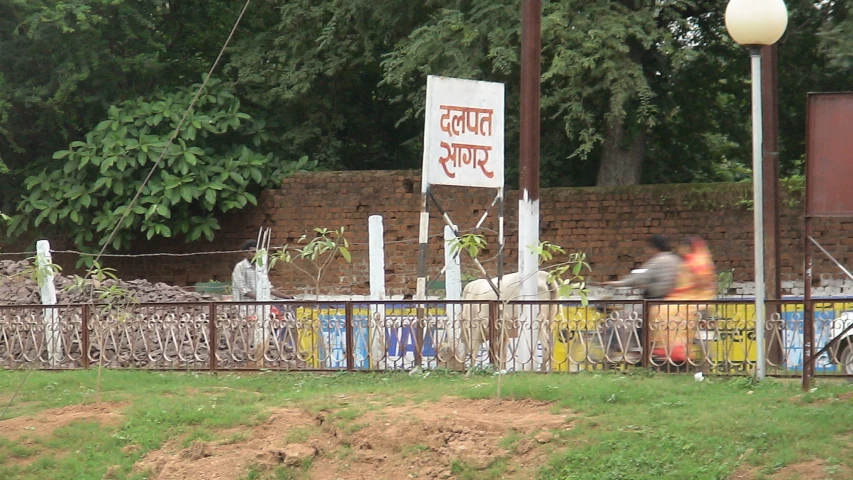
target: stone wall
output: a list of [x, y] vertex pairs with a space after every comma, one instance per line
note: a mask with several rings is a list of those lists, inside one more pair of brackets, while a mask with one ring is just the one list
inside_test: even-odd
[[[417, 172], [404, 171], [310, 172], [285, 179], [280, 189], [263, 192], [258, 206], [221, 218], [222, 229], [212, 242], [200, 241], [188, 245], [179, 239], [141, 242], [132, 253], [236, 250], [246, 238], [256, 238], [259, 226], [272, 226], [274, 244], [292, 243], [315, 227], [346, 228], [352, 245], [352, 265], [340, 261], [331, 266], [324, 281], [324, 293], [347, 294], [368, 294], [367, 224], [370, 214], [384, 215], [386, 250], [386, 282], [389, 294], [405, 294], [414, 292], [417, 263], [418, 216], [420, 203], [420, 178]], [[733, 270], [737, 283], [752, 279], [752, 212], [746, 200], [752, 197], [748, 184], [685, 185], [657, 185], [608, 188], [562, 188], [541, 190], [541, 239], [556, 243], [571, 251], [586, 251], [593, 269], [593, 280], [605, 281], [627, 273], [646, 259], [645, 240], [655, 232], [677, 237], [696, 233], [707, 239], [719, 270]], [[183, 285], [212, 280], [228, 281], [237, 256], [224, 254], [199, 256], [109, 259], [104, 264], [116, 268], [123, 279], [138, 278]], [[495, 193], [483, 189], [435, 188], [435, 197], [462, 231], [474, 226], [492, 202]], [[781, 235], [783, 281], [802, 279], [802, 209], [797, 202], [783, 197]], [[815, 223], [815, 237], [845, 265], [853, 259], [853, 220], [822, 220]], [[507, 192], [505, 211], [507, 235], [506, 272], [517, 270], [517, 191]], [[442, 221], [437, 208], [431, 205], [429, 277], [437, 278], [443, 264]], [[291, 266], [278, 263], [271, 278], [276, 286], [295, 293], [309, 292], [309, 281]], [[483, 225], [491, 246], [481, 255], [492, 274], [496, 271], [497, 206]], [[816, 276], [840, 276], [837, 268], [817, 252], [815, 267]], [[73, 267], [73, 258], [59, 255], [56, 259], [67, 268]], [[465, 262], [462, 270], [474, 274], [471, 262]]]

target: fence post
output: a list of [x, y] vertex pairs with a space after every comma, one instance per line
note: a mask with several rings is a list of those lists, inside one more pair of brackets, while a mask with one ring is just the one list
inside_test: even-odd
[[217, 335], [216, 324], [216, 302], [210, 302], [209, 305], [208, 321], [209, 333], [208, 339], [209, 353], [209, 370], [214, 372], [217, 368], [217, 360], [216, 356], [218, 351], [218, 347], [219, 343]]
[[446, 304], [447, 324], [445, 328], [445, 334], [454, 357], [457, 357], [459, 340], [456, 325], [456, 320], [461, 306], [455, 302], [461, 299], [462, 287], [460, 260], [460, 254], [453, 255], [451, 245], [456, 236], [454, 232], [455, 227], [447, 226], [444, 227], [444, 249], [445, 271], [445, 299], [448, 303]]
[[[501, 371], [500, 365], [496, 365], [500, 360], [502, 356], [505, 352], [502, 352], [503, 344], [499, 345], [501, 339], [498, 333], [498, 309], [501, 301], [488, 301], [488, 307], [489, 311], [488, 326], [489, 356], [489, 361], [496, 371]], [[472, 361], [472, 366], [480, 352], [470, 352], [473, 356]], [[506, 325], [501, 325], [500, 329], [507, 329]]]
[[[368, 220], [369, 232], [369, 266], [370, 296], [371, 300], [381, 301], [385, 299], [386, 290], [385, 281], [385, 262], [383, 217], [379, 215], [371, 215]], [[372, 368], [385, 369], [386, 365], [386, 354], [384, 345], [385, 329], [385, 304], [373, 304], [370, 308], [370, 317], [368, 321], [368, 337], [370, 341], [370, 364]]]
[[90, 308], [89, 304], [82, 304], [81, 334], [82, 364], [84, 369], [89, 369], [89, 352], [90, 348], [89, 327]]
[[[36, 276], [38, 283], [42, 305], [53, 306], [57, 303], [54, 281], [54, 273], [52, 267], [52, 260], [49, 241], [45, 240], [39, 240], [36, 245]], [[51, 367], [57, 366], [60, 362], [60, 337], [59, 318], [55, 308], [44, 308], [43, 313], [43, 319], [45, 330], [45, 340]]]
[[353, 305], [352, 301], [346, 301], [345, 306], [345, 332], [346, 354], [346, 367], [347, 371], [353, 371], [355, 362], [354, 359], [354, 332], [353, 323], [354, 319], [353, 310]]
[[450, 226], [444, 226], [444, 246], [445, 250], [444, 254], [445, 264], [445, 298], [448, 300], [457, 300], [461, 299], [462, 287], [460, 260], [460, 254], [454, 255], [451, 250], [451, 243], [456, 237], [453, 230]]
[[648, 300], [643, 300], [642, 304], [643, 308], [643, 315], [641, 327], [642, 343], [642, 351], [641, 364], [643, 368], [649, 368], [650, 364], [650, 357], [651, 353], [650, 348], [650, 306]]
[[265, 367], [266, 356], [271, 335], [270, 317], [271, 311], [270, 304], [272, 287], [268, 277], [269, 269], [269, 250], [270, 234], [269, 229], [262, 227], [259, 232], [257, 249], [262, 252], [255, 265], [256, 279], [257, 283], [255, 293], [257, 302], [268, 302], [260, 305], [255, 304], [254, 309], [257, 319], [255, 325], [254, 338], [256, 362], [256, 367], [261, 368]]

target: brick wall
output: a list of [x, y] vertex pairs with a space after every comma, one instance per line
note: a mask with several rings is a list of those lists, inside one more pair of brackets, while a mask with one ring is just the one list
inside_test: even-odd
[[[272, 226], [274, 244], [292, 243], [315, 227], [346, 227], [352, 246], [352, 265], [339, 260], [328, 269], [324, 293], [368, 294], [367, 222], [370, 214], [384, 215], [386, 250], [386, 282], [389, 294], [414, 293], [416, 271], [420, 176], [415, 172], [393, 171], [301, 173], [284, 181], [280, 189], [263, 192], [258, 206], [221, 218], [222, 229], [213, 242], [201, 241], [188, 245], [179, 240], [147, 242], [138, 246], [134, 252], [182, 252], [237, 249], [245, 239], [256, 237], [259, 226]], [[693, 185], [661, 185], [607, 188], [562, 188], [542, 190], [540, 203], [541, 237], [571, 250], [587, 252], [596, 280], [607, 280], [626, 273], [646, 259], [643, 246], [652, 233], [663, 233], [676, 237], [697, 233], [708, 240], [719, 270], [734, 270], [736, 280], [749, 280], [752, 275], [752, 213], [743, 201], [751, 196], [749, 185], [737, 184]], [[105, 265], [116, 268], [121, 278], [140, 278], [184, 285], [211, 280], [229, 281], [233, 264], [240, 259], [232, 254], [174, 258], [110, 259]], [[493, 200], [493, 193], [485, 189], [435, 188], [435, 197], [461, 229], [472, 228]], [[782, 223], [782, 270], [785, 281], [802, 277], [802, 222], [800, 206], [792, 207], [783, 198]], [[815, 237], [845, 264], [853, 260], [853, 221], [823, 220], [815, 223]], [[505, 209], [507, 234], [506, 272], [517, 270], [517, 192], [508, 192]], [[429, 276], [436, 278], [443, 264], [441, 216], [431, 204]], [[295, 293], [307, 292], [309, 282], [290, 265], [278, 264], [271, 273], [274, 285]], [[487, 234], [491, 247], [481, 255], [491, 273], [496, 272], [496, 235]], [[838, 269], [820, 256], [816, 256], [816, 274], [838, 274]], [[488, 232], [497, 230], [497, 206], [483, 225]], [[70, 258], [57, 257], [69, 269], [73, 264]], [[474, 273], [469, 261], [462, 268]]]

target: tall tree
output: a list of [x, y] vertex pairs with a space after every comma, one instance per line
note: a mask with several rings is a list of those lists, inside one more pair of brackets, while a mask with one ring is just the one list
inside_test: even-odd
[[251, 30], [258, 33], [238, 42], [228, 72], [233, 75], [241, 98], [268, 113], [269, 127], [278, 131], [283, 157], [309, 155], [328, 167], [346, 169], [415, 168], [419, 165], [417, 147], [405, 142], [418, 134], [419, 128], [414, 124], [397, 125], [409, 106], [392, 102], [401, 92], [379, 85], [382, 79], [381, 60], [399, 38], [403, 38], [422, 21], [432, 2], [413, 2], [409, 0], [387, 0], [380, 9], [372, 0], [274, 0], [265, 5], [265, 15], [253, 15]]
[[[372, 0], [271, 0], [253, 3], [222, 65], [223, 87], [240, 99], [241, 112], [266, 125], [264, 149], [277, 161], [309, 156], [328, 169], [417, 168], [420, 164], [426, 75], [436, 74], [504, 82], [507, 94], [507, 177], [511, 187], [517, 177], [519, 89], [520, 0], [387, 0], [380, 9]], [[728, 38], [723, 20], [726, 1], [545, 0], [543, 22], [542, 148], [541, 158], [542, 186], [738, 180], [749, 176], [749, 73], [747, 52]], [[36, 177], [68, 161], [53, 154], [86, 137], [111, 115], [109, 107], [177, 93], [195, 81], [211, 65], [242, 4], [224, 0], [0, 0], [0, 188], [13, 194], [0, 197], [0, 209], [12, 212], [25, 177]], [[851, 8], [848, 1], [788, 0], [790, 27], [780, 43], [780, 122], [783, 172], [799, 169], [804, 150], [805, 92], [849, 89]], [[209, 156], [221, 155], [214, 140]]]
[[[103, 119], [109, 106], [140, 95], [150, 95], [158, 88], [186, 87], [195, 82], [208, 68], [232, 25], [240, 6], [224, 0], [0, 0], [0, 155], [15, 175], [11, 177], [0, 175], [0, 187], [7, 191], [16, 191], [22, 177], [30, 171], [49, 166], [53, 153], [83, 135]], [[12, 198], [3, 197], [6, 207]]]
[[[618, 185], [640, 183], [648, 143], [656, 125], [668, 118], [676, 107], [667, 97], [682, 71], [690, 68], [704, 42], [711, 46], [720, 43], [719, 36], [698, 37], [696, 33], [705, 23], [721, 18], [710, 14], [722, 9], [722, 1], [694, 3], [689, 1], [655, 2], [595, 0], [546, 2], [543, 8], [543, 99], [543, 170], [552, 172], [569, 171], [581, 177], [580, 184]], [[419, 113], [423, 103], [422, 84], [427, 73], [502, 81], [508, 84], [508, 111], [514, 118], [518, 88], [519, 0], [473, 0], [468, 2], [446, 2], [454, 4], [436, 12], [430, 20], [397, 45], [385, 60], [385, 82], [409, 92], [408, 99]], [[513, 117], [507, 124], [513, 129], [517, 124]], [[517, 131], [509, 130], [508, 135], [513, 139]]]

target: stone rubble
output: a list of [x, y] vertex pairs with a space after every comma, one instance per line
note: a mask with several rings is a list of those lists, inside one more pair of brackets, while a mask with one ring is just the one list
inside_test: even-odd
[[[115, 287], [115, 292], [126, 292], [128, 295], [120, 295], [111, 300], [115, 302], [123, 302], [130, 300], [136, 303], [204, 302], [214, 300], [212, 296], [189, 291], [163, 283], [153, 283], [142, 279], [129, 281], [109, 279], [102, 282], [99, 289], [92, 294], [92, 281], [88, 279], [82, 288], [75, 285], [74, 277], [58, 274], [54, 278], [58, 304], [75, 304], [92, 302], [99, 303], [99, 293]], [[25, 260], [20, 261], [2, 260], [0, 264], [0, 305], [37, 305], [41, 303], [38, 285], [32, 277], [30, 263]]]

